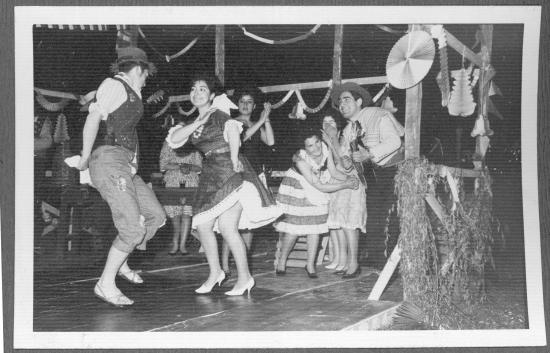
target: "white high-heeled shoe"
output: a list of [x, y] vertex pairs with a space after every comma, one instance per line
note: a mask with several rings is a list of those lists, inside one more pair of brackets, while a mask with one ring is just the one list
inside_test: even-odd
[[210, 293], [213, 288], [217, 283], [219, 287], [221, 284], [225, 279], [225, 272], [223, 271], [222, 270], [219, 274], [217, 279], [216, 280], [210, 287], [206, 286], [206, 284], [200, 285], [202, 286], [195, 290], [195, 292], [199, 294], [203, 294]]
[[243, 288], [239, 289], [237, 289], [233, 288], [231, 291], [225, 292], [225, 295], [232, 296], [238, 296], [243, 295], [247, 291], [249, 296], [251, 290], [255, 285], [255, 281], [253, 277], [251, 277]]

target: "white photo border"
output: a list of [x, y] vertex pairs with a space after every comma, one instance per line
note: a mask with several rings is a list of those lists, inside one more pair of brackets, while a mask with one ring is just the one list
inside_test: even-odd
[[[14, 317], [14, 348], [54, 348], [58, 349], [81, 348], [330, 348], [469, 347], [546, 346], [540, 241], [537, 165], [537, 113], [538, 69], [541, 6], [277, 6], [249, 6], [245, 12], [238, 6], [15, 6], [15, 56], [16, 120], [15, 183], [16, 187], [15, 218]], [[33, 100], [33, 60], [32, 29], [34, 24], [80, 24], [203, 25], [207, 24], [364, 24], [461, 23], [524, 24], [523, 45], [521, 108], [522, 122], [521, 126], [522, 174], [527, 304], [529, 328], [516, 330], [407, 331], [240, 332], [238, 336], [231, 332], [33, 332], [33, 238], [32, 207], [27, 206], [33, 203], [33, 161], [31, 119], [23, 118], [34, 114], [32, 105], [27, 103]]]

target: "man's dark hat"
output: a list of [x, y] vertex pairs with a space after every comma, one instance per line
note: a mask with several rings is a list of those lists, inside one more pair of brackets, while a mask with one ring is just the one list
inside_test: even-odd
[[362, 107], [368, 106], [372, 103], [372, 99], [370, 93], [365, 89], [354, 82], [346, 82], [339, 85], [335, 85], [332, 90], [331, 97], [333, 105], [337, 107], [340, 95], [344, 92], [348, 91], [357, 93], [362, 99]]
[[148, 66], [149, 73], [152, 75], [157, 72], [156, 67], [153, 63], [148, 60], [147, 55], [142, 49], [135, 47], [126, 47], [122, 48], [117, 48], [117, 58], [116, 62], [111, 65], [111, 70], [115, 73], [119, 73], [119, 65], [123, 63], [130, 62], [135, 62], [144, 64]]

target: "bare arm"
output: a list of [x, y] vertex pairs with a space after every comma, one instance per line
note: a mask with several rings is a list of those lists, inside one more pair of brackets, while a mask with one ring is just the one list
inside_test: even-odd
[[327, 166], [330, 173], [332, 177], [336, 179], [341, 181], [345, 181], [346, 180], [348, 176], [340, 171], [336, 166], [334, 162], [333, 157], [330, 153], [328, 156], [328, 162]]
[[264, 118], [264, 127], [261, 131], [261, 138], [264, 143], [268, 146], [273, 146], [275, 143], [275, 141], [273, 129], [271, 125], [269, 116], [271, 111], [271, 104], [267, 102], [265, 103], [264, 104], [264, 110], [262, 111], [262, 115]]
[[261, 114], [260, 119], [247, 130], [243, 139], [243, 141], [247, 141], [259, 130], [260, 130], [262, 142], [269, 146], [274, 145], [275, 141], [272, 127], [270, 123], [269, 116], [271, 111], [271, 107], [270, 103], [264, 103], [264, 109]]
[[192, 123], [184, 126], [174, 131], [171, 136], [171, 143], [175, 145], [179, 144], [188, 139], [191, 134], [201, 126], [205, 124], [210, 116], [217, 108], [212, 108], [205, 113], [205, 114], [201, 115], [195, 119]]
[[242, 171], [242, 165], [238, 159], [238, 155], [240, 146], [240, 134], [239, 127], [233, 124], [230, 124], [225, 126], [229, 146], [230, 148], [230, 152], [231, 160], [233, 164], [233, 168], [236, 173]]
[[348, 188], [355, 189], [358, 185], [357, 181], [352, 178], [349, 178], [344, 181], [332, 184], [322, 184], [317, 176], [314, 175], [311, 168], [304, 160], [298, 159], [296, 162], [296, 166], [301, 174], [306, 180], [309, 183], [314, 187], [320, 191], [328, 193], [337, 191]]
[[84, 170], [88, 168], [88, 162], [91, 152], [91, 150], [95, 141], [100, 123], [102, 119], [102, 116], [100, 112], [94, 109], [87, 117], [83, 130], [83, 145], [81, 154], [81, 158], [77, 169]]

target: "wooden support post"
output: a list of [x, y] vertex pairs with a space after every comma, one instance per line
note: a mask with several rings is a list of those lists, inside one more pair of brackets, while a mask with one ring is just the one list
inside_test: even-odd
[[336, 85], [341, 83], [342, 63], [341, 57], [342, 53], [343, 33], [343, 25], [335, 25], [334, 49], [333, 54], [333, 75], [332, 73], [333, 84]]
[[429, 194], [425, 196], [425, 199], [428, 204], [432, 209], [443, 225], [445, 225], [445, 221], [444, 221], [446, 216], [445, 212], [443, 208], [439, 202], [433, 195]]
[[[405, 124], [405, 159], [418, 158], [420, 155], [420, 132], [421, 116], [422, 94], [422, 84], [421, 82], [416, 85], [406, 90], [406, 101]], [[409, 25], [409, 30], [413, 31], [420, 27], [417, 25]]]
[[[490, 74], [490, 70], [492, 70], [491, 63], [493, 29], [493, 25], [480, 25], [480, 29], [481, 55], [481, 63], [479, 81], [478, 98], [478, 114], [483, 116], [484, 119], [488, 119], [487, 110], [487, 101], [489, 97], [489, 89], [492, 75]], [[482, 164], [484, 164], [486, 150], [482, 146], [482, 139], [487, 137], [477, 136], [476, 139], [476, 153], [481, 156]]]
[[223, 85], [225, 85], [225, 59], [224, 30], [224, 25], [216, 25], [215, 50], [215, 73], [218, 78]]
[[421, 115], [422, 93], [422, 84], [421, 82], [416, 85], [406, 90], [406, 102], [405, 125], [405, 159], [417, 158], [420, 157], [420, 137]]
[[368, 300], [379, 300], [382, 294], [398, 264], [401, 258], [401, 250], [399, 246], [400, 245], [396, 245], [384, 267], [379, 277], [369, 295]]

